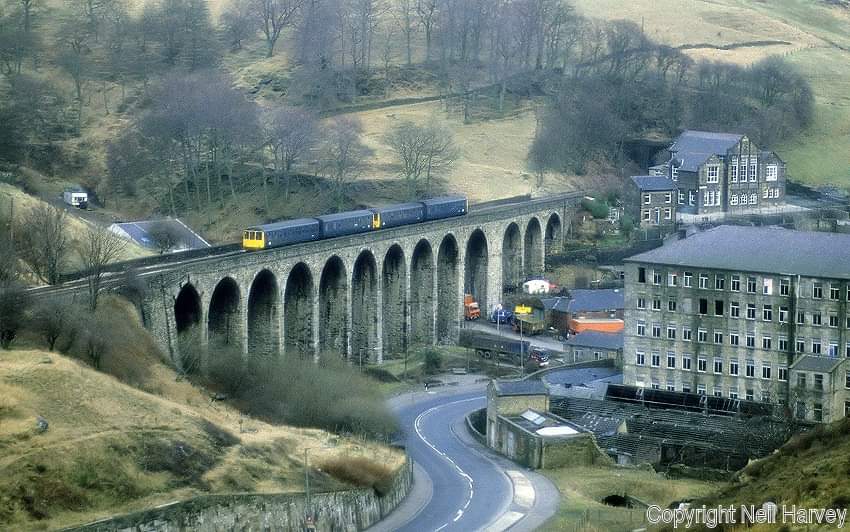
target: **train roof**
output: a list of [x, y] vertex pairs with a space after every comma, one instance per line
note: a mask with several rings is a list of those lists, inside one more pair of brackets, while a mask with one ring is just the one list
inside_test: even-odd
[[426, 199], [422, 201], [427, 204], [436, 204], [453, 201], [462, 200], [467, 200], [466, 196], [460, 195], [451, 195], [449, 196], [444, 196]]
[[379, 212], [388, 212], [412, 208], [422, 208], [423, 204], [420, 202], [407, 202], [409, 203], [393, 204], [375, 208], [372, 210]]
[[246, 230], [261, 231], [272, 231], [276, 230], [310, 225], [319, 223], [317, 219], [313, 218], [302, 218], [298, 219], [288, 220], [255, 226], [249, 227]]
[[366, 216], [371, 217], [373, 213], [369, 210], [356, 210], [352, 211], [348, 211], [337, 213], [322, 215], [315, 218], [323, 222], [330, 222], [340, 220], [345, 220], [353, 217], [360, 216]]

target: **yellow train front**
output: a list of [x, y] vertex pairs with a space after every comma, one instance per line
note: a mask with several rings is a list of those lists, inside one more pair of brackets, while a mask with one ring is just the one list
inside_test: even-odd
[[464, 215], [468, 212], [468, 202], [465, 196], [442, 197], [366, 210], [351, 211], [320, 216], [313, 218], [305, 218], [251, 227], [244, 231], [242, 245], [245, 250], [259, 250], [304, 242], [363, 233], [371, 231]]

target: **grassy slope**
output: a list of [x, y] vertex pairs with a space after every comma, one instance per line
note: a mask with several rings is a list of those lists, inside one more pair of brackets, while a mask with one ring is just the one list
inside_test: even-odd
[[[704, 42], [722, 44], [760, 40], [787, 40], [791, 45], [742, 48], [726, 51], [700, 49], [687, 52], [696, 58], [720, 59], [741, 64], [749, 64], [770, 54], [784, 54], [811, 81], [816, 97], [816, 115], [814, 125], [799, 138], [773, 148], [787, 161], [789, 177], [806, 183], [850, 186], [850, 96], [850, 68], [850, 12], [815, 0], [775, 0], [768, 2], [756, 0], [635, 0], [628, 2], [613, 0], [575, 0], [576, 7], [584, 14], [607, 19], [628, 19], [643, 25], [651, 38], [672, 45]], [[669, 13], [686, 13], [677, 24]]]
[[586, 526], [579, 529], [587, 531], [610, 532], [632, 530], [641, 526], [643, 511], [608, 506], [600, 502], [604, 497], [612, 494], [633, 496], [649, 504], [657, 504], [665, 507], [673, 501], [705, 495], [715, 489], [715, 483], [686, 479], [670, 480], [654, 472], [641, 469], [610, 467], [586, 467], [545, 470], [540, 471], [556, 484], [562, 495], [558, 512], [542, 529], [556, 531], [571, 530], [583, 519]]
[[712, 506], [720, 504], [754, 504], [759, 506], [770, 499], [779, 505], [794, 504], [808, 508], [850, 508], [850, 419], [845, 419], [804, 435], [793, 438], [775, 453], [752, 463], [740, 472], [738, 481], [724, 489], [694, 503]]
[[[259, 491], [264, 492], [301, 491], [303, 482], [302, 449], [332, 446], [312, 453], [317, 466], [336, 458], [364, 456], [393, 468], [401, 464], [402, 454], [384, 447], [337, 437], [323, 431], [272, 425], [243, 417], [238, 411], [222, 403], [211, 403], [204, 392], [177, 378], [172, 370], [158, 361], [152, 341], [136, 322], [134, 341], [122, 360], [105, 360], [104, 364], [140, 388], [132, 387], [71, 358], [34, 349], [0, 352], [0, 529], [54, 528], [142, 508], [202, 493]], [[313, 480], [319, 489], [339, 488], [342, 484], [317, 472]], [[43, 416], [50, 424], [49, 430], [40, 434], [34, 431], [36, 416]], [[128, 312], [125, 304], [109, 299], [104, 305], [114, 305], [113, 312]], [[240, 426], [251, 430], [240, 434]]]

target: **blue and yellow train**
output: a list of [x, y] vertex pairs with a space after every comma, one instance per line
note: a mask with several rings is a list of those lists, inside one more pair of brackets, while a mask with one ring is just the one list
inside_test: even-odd
[[243, 234], [243, 248], [247, 250], [268, 249], [293, 244], [362, 233], [388, 228], [465, 215], [468, 211], [468, 199], [463, 196], [447, 196], [377, 208], [324, 215], [313, 218], [304, 218], [256, 226], [246, 229]]

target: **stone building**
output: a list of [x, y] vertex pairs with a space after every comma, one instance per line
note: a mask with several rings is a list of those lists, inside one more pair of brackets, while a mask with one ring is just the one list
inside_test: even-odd
[[790, 399], [789, 404], [795, 417], [821, 422], [830, 422], [845, 417], [850, 417], [850, 360], [847, 356], [835, 358], [807, 355], [799, 356], [790, 367], [789, 381], [790, 387]]
[[[850, 292], [850, 235], [795, 231], [771, 227], [720, 226], [626, 259], [625, 300], [624, 383], [636, 386], [786, 404], [807, 420], [833, 420], [846, 415], [848, 382], [843, 373], [844, 364], [832, 365], [835, 360], [850, 355], [850, 321], [847, 310]], [[823, 386], [817, 394], [793, 395], [794, 383], [788, 372], [795, 363], [795, 371], [807, 375], [807, 386], [820, 373]], [[822, 409], [819, 415], [814, 414], [817, 404]]]
[[569, 297], [560, 297], [548, 298], [541, 300], [544, 307], [549, 316], [550, 323], [563, 334], [573, 334], [589, 331], [616, 333], [623, 330], [623, 289], [600, 289], [596, 290], [574, 289], [569, 292]]
[[782, 204], [785, 196], [785, 164], [774, 152], [761, 150], [745, 135], [686, 130], [675, 141], [669, 149], [669, 161], [662, 167], [652, 167], [651, 173], [666, 175], [677, 184], [676, 208], [678, 212], [690, 214], [707, 214], [725, 212], [737, 212]]
[[615, 333], [605, 333], [593, 331], [588, 331], [569, 337], [563, 346], [567, 352], [566, 363], [576, 363], [596, 360], [613, 359], [617, 367], [622, 367], [623, 332]]
[[656, 175], [647, 176], [632, 176], [627, 183], [628, 190], [626, 196], [626, 203], [628, 211], [634, 219], [639, 222], [641, 227], [671, 225], [675, 224], [676, 220], [677, 193], [678, 189], [676, 182], [666, 176]]

